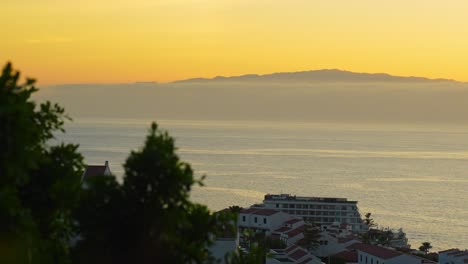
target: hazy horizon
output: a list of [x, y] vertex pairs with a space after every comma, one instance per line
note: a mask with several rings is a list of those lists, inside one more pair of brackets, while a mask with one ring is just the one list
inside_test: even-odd
[[296, 73], [280, 73], [260, 76], [252, 75], [237, 77], [210, 79], [199, 79], [168, 83], [88, 84], [62, 85], [41, 88], [36, 98], [43, 100], [50, 100], [62, 104], [73, 117], [129, 118], [216, 120], [274, 120], [308, 122], [395, 123], [468, 124], [468, 84], [449, 80], [433, 80], [417, 77], [401, 77], [382, 74], [367, 74], [338, 71], [312, 71]]

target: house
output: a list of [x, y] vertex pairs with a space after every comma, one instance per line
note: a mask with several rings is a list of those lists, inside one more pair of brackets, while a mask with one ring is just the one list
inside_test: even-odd
[[350, 250], [355, 250], [358, 255], [358, 262], [356, 263], [363, 264], [436, 264], [438, 263], [416, 256], [407, 254], [388, 248], [378, 246], [374, 245], [364, 244], [354, 244], [347, 248]]
[[319, 242], [319, 246], [312, 250], [313, 254], [320, 257], [325, 257], [333, 255], [346, 250], [350, 245], [361, 243], [360, 239], [353, 235], [346, 237], [338, 237], [326, 231], [321, 231], [321, 237]]
[[358, 255], [356, 251], [343, 251], [341, 252], [340, 252], [331, 256], [331, 258], [335, 259], [339, 259], [344, 260], [346, 264], [358, 264]]
[[[224, 258], [227, 255], [234, 253], [238, 249], [239, 245], [239, 236], [237, 231], [230, 228], [226, 228], [223, 224], [217, 231], [216, 234], [211, 234], [213, 239], [213, 243], [207, 248], [213, 258], [220, 263], [225, 263]], [[227, 208], [222, 210], [215, 213], [215, 214], [219, 214], [230, 213], [232, 212]], [[236, 223], [230, 220], [229, 225], [233, 225]]]
[[267, 258], [266, 261], [267, 264], [323, 264], [320, 259], [307, 252], [307, 250], [297, 245], [292, 245], [284, 249], [271, 249], [269, 253], [271, 257]]
[[106, 176], [112, 175], [112, 174], [109, 167], [109, 162], [107, 161], [106, 160], [104, 165], [87, 165], [84, 172], [82, 177], [82, 181], [89, 177], [101, 176], [105, 175]]
[[225, 255], [230, 254], [236, 251], [239, 245], [237, 237], [229, 237], [225, 238], [216, 238], [213, 243], [208, 249], [212, 256], [213, 257], [217, 260], [218, 260], [222, 263], [224, 263], [224, 259]]
[[304, 222], [300, 219], [278, 210], [256, 207], [251, 207], [246, 209], [241, 210], [238, 217], [238, 222], [239, 239], [241, 246], [247, 246], [248, 239], [246, 231], [250, 231], [254, 233], [262, 232], [268, 236], [272, 235], [284, 241], [286, 245], [290, 245], [303, 238], [302, 229]]
[[447, 250], [441, 251], [439, 253], [439, 264], [464, 264], [468, 263], [468, 250], [464, 250], [462, 251], [458, 249], [451, 249]]
[[360, 237], [354, 234], [349, 230], [351, 229], [350, 225], [344, 224], [336, 224], [322, 226], [320, 236], [319, 246], [312, 251], [314, 255], [321, 257], [325, 257], [333, 255], [346, 250], [350, 246], [357, 243], [361, 243]]

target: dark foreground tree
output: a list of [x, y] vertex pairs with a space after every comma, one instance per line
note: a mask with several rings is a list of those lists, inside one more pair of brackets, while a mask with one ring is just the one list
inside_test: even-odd
[[28, 79], [24, 84], [19, 84], [20, 74], [14, 71], [8, 62], [0, 77], [0, 263], [64, 263], [68, 262], [69, 241], [71, 237], [71, 210], [77, 202], [83, 166], [82, 157], [77, 151], [77, 145], [63, 144], [51, 147], [47, 144], [57, 131], [62, 131], [65, 118], [64, 109], [57, 105], [47, 102], [37, 106], [31, 99], [31, 95], [38, 90], [34, 86], [34, 80]]
[[211, 214], [206, 206], [194, 203], [189, 200], [189, 192], [194, 184], [201, 184], [201, 180], [196, 180], [190, 165], [181, 161], [175, 151], [174, 140], [165, 132], [160, 131], [155, 123], [153, 123], [142, 149], [131, 152], [124, 166], [125, 172], [123, 184], [119, 185], [113, 177], [90, 180], [83, 192], [83, 199], [77, 214], [81, 239], [78, 243], [74, 255], [76, 262], [87, 263], [201, 263], [209, 259], [208, 248], [216, 232], [234, 223], [234, 218], [230, 218], [225, 214]]

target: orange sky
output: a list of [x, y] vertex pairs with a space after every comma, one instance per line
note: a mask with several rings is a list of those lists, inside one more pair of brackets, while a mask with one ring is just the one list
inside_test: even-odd
[[229, 76], [251, 73], [264, 73], [335, 68], [360, 72], [382, 72], [406, 76], [411, 75], [435, 78], [447, 78], [468, 81], [468, 0], [387, 1], [363, 0], [291, 0], [287, 1], [265, 0], [194, 0], [190, 1], [172, 0], [83, 0], [69, 1], [47, 0], [16, 0], [2, 3], [0, 54], [0, 62], [12, 61], [15, 67], [29, 76], [39, 79], [39, 84], [45, 84], [104, 82], [167, 81], [195, 77]]

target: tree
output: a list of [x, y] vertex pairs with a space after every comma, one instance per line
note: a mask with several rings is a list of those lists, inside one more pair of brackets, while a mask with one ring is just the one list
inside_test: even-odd
[[421, 246], [420, 245], [419, 250], [423, 251], [424, 252], [426, 253], [424, 254], [428, 254], [428, 253], [432, 247], [431, 243], [429, 242], [423, 242]]
[[377, 225], [372, 217], [371, 218], [372, 214], [369, 212], [365, 214], [365, 217], [364, 222], [369, 228], [376, 227]]
[[28, 78], [23, 84], [19, 84], [20, 73], [14, 70], [9, 62], [3, 70], [0, 79], [0, 263], [63, 263], [68, 262], [69, 240], [71, 236], [71, 209], [76, 205], [80, 187], [80, 180], [83, 169], [83, 158], [77, 151], [78, 145], [62, 144], [55, 146], [50, 146], [50, 141], [56, 131], [64, 131], [63, 124], [67, 117], [64, 113], [64, 109], [58, 105], [47, 102], [38, 105], [31, 100], [31, 95], [38, 90], [34, 86], [34, 80]]
[[[153, 123], [144, 145], [140, 150], [131, 152], [124, 165], [125, 172], [123, 184], [118, 184], [113, 177], [99, 181], [95, 180], [88, 183], [89, 187], [83, 190], [83, 199], [78, 212], [78, 231], [82, 239], [78, 243], [74, 253], [77, 262], [84, 263], [201, 263], [209, 259], [209, 254], [207, 250], [217, 232], [227, 232], [234, 221], [225, 214], [211, 214], [206, 206], [194, 203], [189, 200], [189, 192], [194, 184], [202, 184], [202, 180], [195, 179], [190, 165], [181, 161], [177, 155], [173, 138], [166, 132], [159, 130], [157, 124]], [[101, 247], [106, 250], [102, 260], [91, 258], [101, 253]], [[106, 191], [110, 194], [100, 194]], [[94, 204], [100, 205], [95, 208]]]
[[232, 253], [225, 256], [224, 261], [224, 263], [229, 264], [259, 264], [266, 263], [266, 259], [268, 255], [265, 248], [257, 245], [252, 245], [248, 252], [244, 252], [243, 250], [239, 249]]

